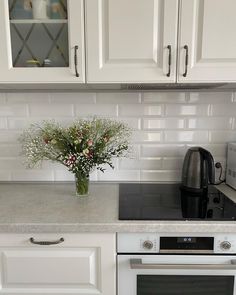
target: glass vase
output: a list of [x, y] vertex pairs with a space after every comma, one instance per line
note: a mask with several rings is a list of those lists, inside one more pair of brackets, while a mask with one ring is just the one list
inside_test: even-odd
[[79, 174], [75, 174], [75, 178], [76, 192], [76, 196], [81, 197], [87, 197], [89, 194], [89, 176], [87, 175]]

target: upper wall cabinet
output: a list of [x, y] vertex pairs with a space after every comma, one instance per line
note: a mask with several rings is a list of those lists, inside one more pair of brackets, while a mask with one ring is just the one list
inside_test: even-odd
[[150, 83], [175, 82], [176, 78], [176, 60], [178, 9], [178, 0], [97, 0], [86, 0], [86, 25], [87, 47], [87, 83], [98, 83], [102, 82], [115, 83]]
[[44, 83], [56, 83], [65, 82], [76, 83], [85, 82], [84, 69], [84, 13], [83, 0], [0, 0], [0, 37], [1, 35], [0, 50], [1, 55], [0, 62], [0, 81], [6, 83], [16, 83], [20, 82], [29, 83], [39, 82]]
[[182, 0], [180, 10], [180, 23], [179, 46], [179, 65], [177, 81], [182, 82], [236, 82], [236, 19], [235, 15], [236, 9], [236, 0]]

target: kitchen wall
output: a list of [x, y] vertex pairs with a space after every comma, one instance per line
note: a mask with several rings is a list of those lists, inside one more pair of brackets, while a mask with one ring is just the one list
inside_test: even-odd
[[231, 92], [202, 93], [176, 92], [148, 92], [144, 93], [4, 93], [0, 94], [0, 180], [22, 181], [27, 180], [34, 181], [54, 181], [73, 180], [73, 176], [62, 166], [45, 162], [41, 168], [29, 170], [24, 168], [20, 155], [20, 146], [17, 140], [19, 135], [30, 123], [52, 118], [64, 123], [70, 122], [76, 117], [95, 115], [119, 119], [128, 123], [134, 129], [132, 138], [133, 148], [132, 159], [120, 159], [115, 161], [115, 170], [108, 169], [104, 174], [96, 171], [92, 175], [92, 180], [151, 181], [180, 181], [183, 158], [186, 151], [190, 146], [200, 145], [210, 150], [217, 161], [221, 161], [225, 166], [226, 146], [227, 141], [236, 141], [236, 94]]

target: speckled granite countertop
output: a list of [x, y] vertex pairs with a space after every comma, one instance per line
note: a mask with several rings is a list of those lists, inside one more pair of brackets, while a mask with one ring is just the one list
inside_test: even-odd
[[[85, 199], [79, 199], [74, 196], [74, 183], [0, 183], [0, 233], [11, 233], [42, 232], [46, 233], [57, 232], [126, 232], [199, 232], [203, 233], [206, 232], [232, 232], [236, 233], [236, 221], [219, 222], [207, 221], [118, 221], [118, 183], [92, 183], [90, 186], [90, 196]], [[234, 192], [228, 191], [232, 198], [234, 198]], [[221, 190], [229, 190], [223, 186]]]

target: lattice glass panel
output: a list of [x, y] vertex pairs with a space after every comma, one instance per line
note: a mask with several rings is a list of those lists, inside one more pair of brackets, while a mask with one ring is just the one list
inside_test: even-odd
[[11, 34], [12, 60], [13, 67], [69, 67], [68, 39], [67, 0], [9, 0], [9, 10]]

